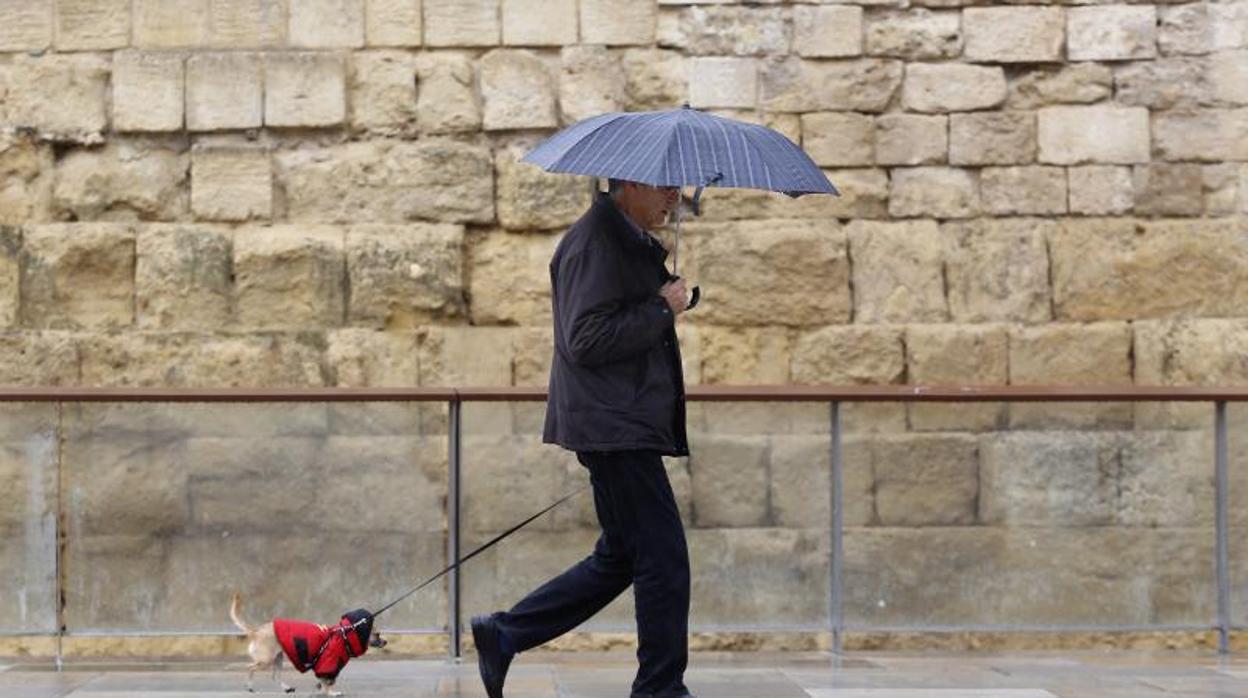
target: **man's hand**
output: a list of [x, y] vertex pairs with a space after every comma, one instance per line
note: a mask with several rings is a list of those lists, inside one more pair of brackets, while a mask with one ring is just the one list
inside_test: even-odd
[[681, 278], [678, 278], [665, 284], [660, 288], [659, 292], [666, 302], [674, 315], [678, 315], [684, 312], [688, 306], [689, 299], [685, 281]]

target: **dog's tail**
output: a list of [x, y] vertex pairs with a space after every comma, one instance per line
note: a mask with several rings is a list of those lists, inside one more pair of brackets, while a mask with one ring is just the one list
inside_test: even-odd
[[234, 592], [229, 611], [230, 617], [237, 627], [249, 636], [255, 633], [256, 629], [241, 618], [241, 607], [242, 597], [240, 592]]

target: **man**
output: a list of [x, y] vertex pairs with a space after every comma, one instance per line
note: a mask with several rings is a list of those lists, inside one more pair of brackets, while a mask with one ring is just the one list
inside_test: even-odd
[[661, 456], [687, 456], [684, 386], [674, 321], [689, 305], [685, 282], [667, 272], [665, 249], [647, 230], [663, 225], [679, 201], [679, 189], [611, 179], [608, 195], [599, 195], [586, 214], [571, 227], [556, 250], [551, 265], [555, 355], [551, 371], [544, 440], [574, 451], [589, 472], [601, 534], [591, 555], [528, 595], [509, 611], [473, 618], [472, 627], [482, 678], [490, 698], [501, 698], [506, 672], [515, 654], [536, 647], [578, 626], [632, 585], [635, 597], [639, 668], [632, 689], [631, 698], [689, 698], [682, 678], [686, 667], [690, 578], [685, 533]]

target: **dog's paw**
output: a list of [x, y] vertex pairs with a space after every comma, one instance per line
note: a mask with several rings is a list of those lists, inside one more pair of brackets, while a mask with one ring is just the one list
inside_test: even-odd
[[297, 690], [296, 689], [295, 687], [285, 687], [284, 690], [285, 693], [293, 693]]

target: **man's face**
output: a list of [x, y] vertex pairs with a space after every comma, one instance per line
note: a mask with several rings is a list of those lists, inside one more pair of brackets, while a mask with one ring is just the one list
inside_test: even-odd
[[638, 224], [651, 231], [665, 224], [673, 211], [679, 199], [679, 187], [654, 187], [646, 184], [626, 182], [624, 194], [628, 200], [626, 205], [630, 214]]

